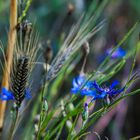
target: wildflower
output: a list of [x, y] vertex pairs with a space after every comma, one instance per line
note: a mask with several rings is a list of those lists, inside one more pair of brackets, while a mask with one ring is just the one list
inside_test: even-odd
[[[126, 55], [126, 51], [120, 47], [118, 47], [111, 55], [112, 60], [113, 59], [122, 58]], [[112, 48], [111, 48], [109, 49], [108, 49], [106, 53], [108, 54], [106, 55], [110, 55], [111, 51], [112, 53]]]
[[104, 88], [102, 85], [102, 87], [98, 85], [96, 81], [93, 82], [93, 87], [96, 89], [97, 93], [93, 98], [92, 100], [101, 99], [102, 99], [108, 96], [111, 97], [112, 96], [120, 93], [123, 92], [125, 87], [124, 87], [120, 89], [115, 89], [115, 88], [119, 83], [116, 79], [111, 85], [107, 87], [108, 86], [104, 86]]
[[[118, 47], [115, 51], [112, 53], [113, 50], [112, 48], [107, 49], [106, 52], [103, 55], [99, 56], [97, 59], [98, 60], [98, 63], [102, 63], [108, 55], [110, 55], [111, 59], [119, 59], [119, 58], [123, 58], [126, 55], [126, 51], [120, 47]], [[112, 54], [111, 53], [112, 53]]]
[[85, 76], [82, 75], [81, 77], [81, 75], [73, 79], [72, 85], [73, 83], [73, 89], [72, 87], [71, 92], [75, 94], [80, 93], [82, 95], [90, 96], [94, 96], [95, 92], [95, 91], [90, 88], [92, 86], [92, 82], [91, 81], [87, 81], [86, 83], [86, 79]]
[[1, 100], [15, 100], [13, 93], [9, 91], [5, 88], [2, 88], [2, 89], [0, 97]]
[[[4, 101], [9, 100], [16, 100], [14, 94], [12, 92], [7, 90], [6, 88], [2, 88], [2, 90], [0, 96], [0, 100], [4, 100], [2, 101], [6, 100]], [[29, 89], [26, 89], [25, 92], [25, 97], [26, 99], [30, 99], [31, 97]]]

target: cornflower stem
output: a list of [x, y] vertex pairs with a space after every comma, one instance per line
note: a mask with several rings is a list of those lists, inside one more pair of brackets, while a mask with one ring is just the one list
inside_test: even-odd
[[9, 132], [8, 140], [13, 140], [14, 134], [15, 134], [16, 126], [18, 122], [19, 112], [18, 113], [18, 108], [17, 108], [14, 110], [14, 114], [11, 126]]
[[[40, 118], [38, 124], [38, 129], [36, 137], [36, 140], [39, 140], [40, 134], [41, 124], [43, 119], [44, 113], [43, 107], [44, 103], [44, 93], [46, 88], [48, 84], [48, 82], [47, 84], [45, 79], [44, 78], [41, 90], [41, 105]], [[47, 74], [47, 70], [46, 70], [43, 75], [44, 75], [45, 78]]]
[[45, 83], [42, 87], [41, 96], [41, 107], [40, 118], [38, 124], [38, 130], [37, 134], [36, 139], [39, 140], [40, 134], [41, 124], [43, 119], [44, 113], [43, 107], [44, 103], [44, 92], [47, 85]]

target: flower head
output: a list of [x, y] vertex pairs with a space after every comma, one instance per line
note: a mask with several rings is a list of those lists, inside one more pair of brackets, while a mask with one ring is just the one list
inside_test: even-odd
[[12, 93], [5, 88], [4, 89], [3, 87], [0, 95], [0, 99], [3, 100], [15, 100], [13, 93]]
[[[72, 87], [71, 92], [75, 94], [80, 93], [82, 95], [88, 96], [92, 97], [91, 102], [94, 100], [101, 99], [109, 99], [109, 98], [114, 96], [115, 95], [119, 94], [124, 91], [125, 87], [121, 88], [122, 89], [117, 89], [116, 87], [119, 83], [120, 82], [116, 80], [109, 86], [104, 86], [106, 85], [102, 86], [98, 85], [99, 84], [95, 81], [86, 81], [86, 78], [83, 76], [79, 76], [73, 79], [73, 89]], [[85, 108], [89, 107], [88, 106], [88, 104], [85, 104]]]
[[[2, 88], [2, 90], [0, 96], [0, 100], [15, 100], [14, 94], [6, 89], [7, 88]], [[26, 99], [30, 99], [31, 97], [29, 89], [26, 89], [25, 92], [25, 97]]]
[[[126, 55], [126, 51], [120, 47], [118, 47], [111, 55], [112, 60], [113, 59], [122, 58]], [[110, 55], [111, 51], [112, 53], [112, 48], [111, 48], [109, 49], [108, 49], [106, 53], [108, 54], [106, 55]]]
[[124, 91], [125, 87], [121, 88], [122, 89], [117, 89], [115, 88], [119, 83], [116, 79], [111, 85], [107, 87], [108, 86], [102, 86], [102, 87], [98, 85], [96, 81], [93, 82], [93, 85], [97, 92], [97, 93], [93, 98], [93, 100], [100, 99], [102, 99], [106, 97], [106, 96], [110, 96], [109, 97], [120, 93]]
[[82, 75], [81, 77], [81, 75], [73, 79], [72, 85], [73, 83], [73, 88], [71, 89], [71, 93], [77, 94], [78, 93], [82, 94], [80, 95], [93, 96], [95, 94], [95, 90], [93, 90], [91, 89], [92, 85], [92, 82], [90, 81], [86, 81], [86, 80], [85, 76]]
[[[112, 48], [107, 49], [104, 54], [101, 55], [101, 56], [99, 56], [97, 60], [98, 60], [98, 63], [102, 63], [109, 54], [111, 59], [115, 60], [115, 59], [120, 59], [120, 58], [123, 58], [126, 55], [126, 51], [120, 47], [118, 47], [115, 51], [112, 53], [113, 50]], [[112, 54], [111, 53], [112, 53]]]

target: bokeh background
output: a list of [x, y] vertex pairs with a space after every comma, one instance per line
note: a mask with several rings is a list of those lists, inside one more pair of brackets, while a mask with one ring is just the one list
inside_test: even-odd
[[[91, 0], [33, 0], [30, 8], [28, 12], [27, 19], [34, 23], [35, 29], [39, 32], [40, 36], [40, 43], [42, 50], [40, 61], [45, 61], [46, 57], [46, 53], [53, 52], [52, 58], [54, 57], [58, 51], [67, 34], [71, 28], [73, 24], [77, 22], [81, 15], [86, 12], [91, 3]], [[90, 73], [88, 72], [92, 71], [97, 68], [101, 61], [106, 49], [110, 48], [116, 45], [124, 36], [131, 27], [138, 21], [140, 21], [140, 0], [108, 0], [102, 8], [101, 13], [96, 23], [97, 24], [101, 21], [105, 19], [105, 25], [101, 31], [90, 41], [90, 52], [86, 66], [85, 72]], [[100, 135], [102, 139], [107, 139], [118, 140], [122, 139], [126, 140], [135, 136], [140, 135], [140, 95], [135, 95], [132, 97], [130, 97], [122, 101], [115, 109], [108, 113], [98, 120], [96, 124], [90, 128], [92, 130]], [[0, 0], [0, 41], [1, 39], [6, 48], [7, 37], [9, 25], [9, 0]], [[137, 29], [129, 39], [122, 46], [126, 51], [135, 46], [139, 39], [139, 35], [140, 29]], [[118, 75], [116, 75], [116, 78], [125, 82], [125, 80], [129, 73], [130, 67], [132, 61], [131, 58], [127, 61], [126, 65]], [[60, 89], [59, 93], [65, 93], [69, 90], [71, 86], [70, 79], [65, 79], [65, 89]], [[73, 76], [77, 74], [80, 70], [82, 64], [82, 57], [73, 72]], [[95, 9], [92, 14], [96, 13], [96, 8], [98, 8], [104, 0], [92, 0], [95, 1]], [[97, 138], [97, 134], [92, 134], [87, 136], [85, 139], [92, 140]], [[135, 70], [139, 68], [140, 58], [139, 54], [137, 58], [136, 66]], [[135, 89], [140, 86], [138, 81], [131, 89]], [[37, 83], [39, 80], [39, 76], [35, 82]], [[84, 51], [80, 50], [81, 56]], [[0, 76], [0, 81], [2, 78], [2, 73]], [[0, 57], [2, 61], [2, 52]]]

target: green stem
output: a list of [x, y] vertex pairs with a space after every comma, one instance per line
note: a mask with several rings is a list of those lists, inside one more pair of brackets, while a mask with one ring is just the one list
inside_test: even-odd
[[[22, 12], [22, 13], [18, 19], [18, 23], [22, 23], [21, 22], [26, 15], [29, 8], [32, 2], [32, 0], [28, 0], [26, 3], [26, 7], [25, 8]], [[22, 4], [22, 3], [21, 2], [21, 4]]]
[[36, 139], [39, 140], [39, 138], [41, 126], [42, 119], [44, 115], [43, 105], [44, 101], [44, 94], [46, 87], [46, 86], [45, 84], [42, 88], [41, 95], [41, 107], [40, 118], [38, 124], [38, 130], [37, 134]]
[[18, 109], [16, 109], [15, 112], [14, 117], [12, 121], [12, 122], [9, 133], [8, 140], [13, 140], [13, 139], [15, 132], [16, 128], [15, 130], [16, 126], [16, 125], [18, 121], [18, 117], [19, 113], [18, 114]]

